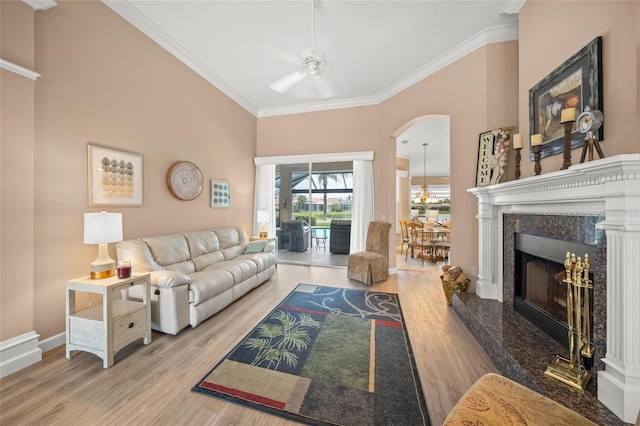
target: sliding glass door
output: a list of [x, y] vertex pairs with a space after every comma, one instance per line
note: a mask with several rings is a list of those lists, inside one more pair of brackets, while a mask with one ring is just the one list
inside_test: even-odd
[[275, 191], [276, 201], [276, 230], [279, 240], [279, 262], [331, 266], [345, 266], [348, 253], [348, 229], [334, 232], [346, 233], [346, 237], [335, 233], [334, 238], [346, 238], [347, 250], [332, 248], [331, 242], [332, 223], [349, 223], [353, 196], [353, 161], [341, 162], [317, 162], [276, 165]]

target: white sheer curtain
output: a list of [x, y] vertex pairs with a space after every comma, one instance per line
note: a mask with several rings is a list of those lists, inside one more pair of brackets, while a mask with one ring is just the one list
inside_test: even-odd
[[374, 188], [373, 165], [372, 160], [353, 160], [353, 187], [352, 218], [350, 244], [350, 253], [366, 250], [366, 239], [368, 226], [370, 221], [374, 220]]
[[268, 237], [275, 237], [275, 174], [276, 168], [275, 164], [256, 165], [254, 198], [253, 235], [258, 235], [262, 224], [257, 222], [257, 212], [260, 210], [265, 210], [269, 212], [269, 220], [267, 224], [267, 233]]

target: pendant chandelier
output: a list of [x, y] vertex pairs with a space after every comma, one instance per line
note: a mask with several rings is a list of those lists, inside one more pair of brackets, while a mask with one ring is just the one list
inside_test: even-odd
[[435, 202], [434, 194], [428, 192], [426, 170], [426, 154], [428, 143], [422, 143], [424, 149], [423, 164], [423, 184], [418, 192], [417, 192], [413, 201], [416, 204], [425, 204]]

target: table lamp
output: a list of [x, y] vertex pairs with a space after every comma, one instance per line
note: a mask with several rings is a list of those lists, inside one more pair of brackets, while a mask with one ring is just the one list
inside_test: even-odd
[[121, 213], [107, 213], [103, 211], [100, 213], [84, 213], [84, 235], [83, 242], [86, 244], [99, 244], [98, 257], [90, 264], [91, 278], [96, 279], [106, 278], [115, 275], [115, 261], [110, 258], [108, 250], [108, 243], [123, 241], [122, 224], [122, 217]]
[[267, 227], [266, 225], [269, 221], [269, 212], [266, 210], [258, 210], [257, 212], [257, 216], [256, 221], [261, 224], [259, 235], [260, 238], [267, 238]]

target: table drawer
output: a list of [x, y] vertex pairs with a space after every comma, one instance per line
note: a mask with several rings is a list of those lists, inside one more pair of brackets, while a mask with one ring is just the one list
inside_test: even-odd
[[113, 334], [114, 338], [113, 343], [114, 349], [114, 353], [123, 348], [123, 347], [137, 339], [145, 336], [147, 329], [147, 315], [146, 308], [142, 306], [142, 308], [114, 321], [113, 326]]
[[102, 321], [97, 321], [74, 316], [70, 316], [68, 320], [69, 322], [69, 335], [70, 343], [91, 348], [104, 350], [105, 342], [104, 325]]

